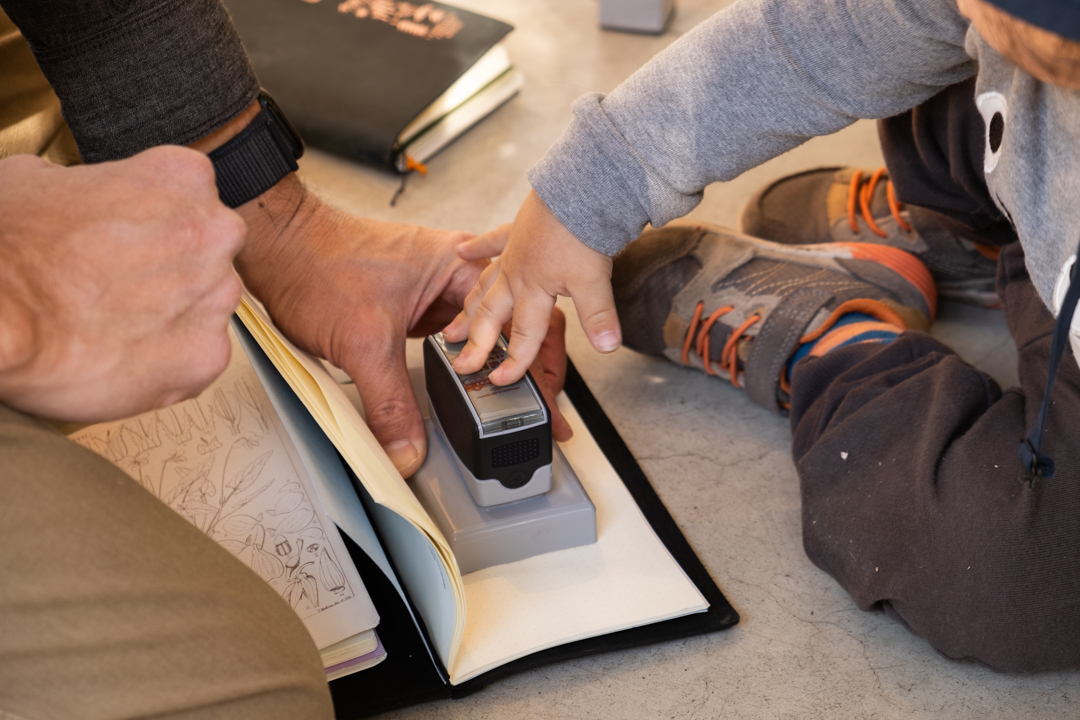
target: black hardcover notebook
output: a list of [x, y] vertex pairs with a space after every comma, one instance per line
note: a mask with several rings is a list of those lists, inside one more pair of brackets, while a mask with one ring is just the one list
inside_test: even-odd
[[[384, 0], [224, 0], [263, 86], [271, 93], [307, 143], [347, 157], [401, 172], [410, 169], [404, 158], [411, 142], [420, 163], [516, 92], [521, 82], [504, 51], [496, 58], [491, 53], [512, 27], [498, 20], [442, 4]], [[451, 102], [444, 94], [473, 67], [471, 89]], [[436, 111], [417, 127], [409, 125], [435, 103]], [[462, 108], [462, 102], [483, 95], [487, 99]], [[425, 149], [420, 142], [426, 130], [428, 137]]]
[[427, 648], [402, 600], [385, 576], [365, 554], [345, 538], [361, 577], [382, 618], [378, 632], [389, 651], [386, 660], [374, 668], [330, 682], [337, 717], [343, 720], [363, 717], [432, 700], [464, 697], [504, 677], [551, 663], [724, 630], [736, 624], [740, 618], [706, 571], [618, 433], [574, 367], [569, 362], [565, 390], [586, 425], [662, 542], [710, 604], [708, 611], [569, 643], [529, 655], [455, 686], [446, 683], [433, 664]]

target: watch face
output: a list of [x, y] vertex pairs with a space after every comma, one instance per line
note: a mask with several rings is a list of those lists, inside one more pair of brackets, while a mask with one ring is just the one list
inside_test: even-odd
[[292, 148], [294, 158], [298, 159], [303, 156], [304, 148], [304, 144], [302, 138], [275, 101], [265, 90], [260, 90], [259, 100], [262, 107], [268, 110], [271, 116], [275, 119], [290, 141]]

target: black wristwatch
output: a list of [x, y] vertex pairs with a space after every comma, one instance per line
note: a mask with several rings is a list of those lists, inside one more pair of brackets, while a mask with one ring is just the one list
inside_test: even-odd
[[259, 95], [260, 111], [247, 127], [226, 143], [208, 155], [214, 166], [220, 199], [230, 208], [235, 208], [253, 199], [272, 187], [287, 174], [298, 169], [297, 161], [303, 154], [304, 146], [300, 136], [268, 93], [264, 89]]

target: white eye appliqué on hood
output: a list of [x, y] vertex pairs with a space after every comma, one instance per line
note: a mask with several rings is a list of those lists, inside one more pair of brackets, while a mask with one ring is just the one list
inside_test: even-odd
[[996, 166], [1001, 155], [1005, 128], [1008, 117], [1008, 108], [1006, 98], [999, 92], [987, 92], [979, 95], [976, 99], [977, 106], [984, 120], [985, 132], [984, 163], [984, 171], [987, 175], [992, 172]]
[[[1073, 254], [1064, 264], [1057, 278], [1053, 292], [1053, 301], [1055, 316], [1060, 314], [1062, 305], [1070, 284], [1070, 274], [1078, 256]], [[1073, 317], [1069, 333], [1069, 339], [1074, 355], [1080, 365], [1080, 307]]]

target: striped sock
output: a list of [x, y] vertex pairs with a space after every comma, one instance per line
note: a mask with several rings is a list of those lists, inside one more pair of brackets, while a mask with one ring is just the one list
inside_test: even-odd
[[906, 329], [902, 324], [897, 324], [894, 317], [889, 318], [890, 322], [864, 312], [853, 311], [841, 314], [834, 320], [830, 318], [819, 331], [806, 335], [786, 365], [785, 384], [790, 383], [792, 370], [797, 362], [807, 356], [821, 356], [833, 349], [864, 342], [885, 343], [891, 342]]

